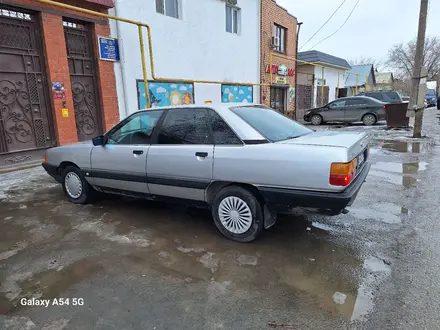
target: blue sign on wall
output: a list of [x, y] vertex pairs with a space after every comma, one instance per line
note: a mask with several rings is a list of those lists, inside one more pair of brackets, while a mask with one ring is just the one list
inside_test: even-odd
[[222, 99], [222, 103], [240, 102], [243, 103], [252, 103], [253, 101], [253, 87], [251, 86], [240, 86], [226, 85], [222, 85], [221, 87]]
[[112, 61], [119, 61], [120, 59], [120, 55], [119, 51], [118, 40], [113, 38], [103, 37], [99, 36], [98, 38], [99, 48], [99, 55], [101, 60]]

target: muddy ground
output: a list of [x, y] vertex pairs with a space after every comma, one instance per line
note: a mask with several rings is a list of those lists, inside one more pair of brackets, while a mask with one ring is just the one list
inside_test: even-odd
[[[367, 130], [375, 137], [372, 143], [372, 170], [349, 214], [333, 217], [284, 217], [258, 240], [249, 244], [240, 244], [227, 240], [218, 233], [208, 211], [109, 196], [92, 205], [80, 206], [68, 203], [59, 185], [39, 167], [0, 175], [0, 329], [268, 329], [268, 323], [289, 324], [298, 329], [426, 329], [438, 329], [439, 292], [436, 278], [440, 278], [438, 251], [438, 207], [440, 151], [436, 146], [440, 130], [436, 110], [430, 109], [425, 116], [427, 139], [409, 140], [410, 132], [405, 130], [389, 131], [383, 126], [368, 128], [356, 125], [342, 128], [336, 125], [325, 126], [318, 129]], [[48, 307], [23, 305], [23, 299], [51, 299]], [[69, 298], [69, 305], [53, 305], [53, 298]]]

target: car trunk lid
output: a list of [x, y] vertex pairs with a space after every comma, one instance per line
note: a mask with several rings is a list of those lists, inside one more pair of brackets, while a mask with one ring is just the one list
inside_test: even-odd
[[278, 143], [302, 145], [336, 147], [348, 149], [348, 161], [349, 161], [356, 157], [366, 149], [371, 137], [367, 133], [361, 132], [342, 132], [328, 131], [326, 132], [316, 132], [305, 135], [299, 137], [278, 142]]

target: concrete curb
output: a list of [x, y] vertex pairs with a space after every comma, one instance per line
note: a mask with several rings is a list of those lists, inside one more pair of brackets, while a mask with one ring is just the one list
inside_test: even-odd
[[0, 168], [0, 174], [21, 170], [23, 170], [35, 167], [40, 166], [43, 161], [43, 159], [40, 160], [31, 162], [23, 164], [19, 164]]

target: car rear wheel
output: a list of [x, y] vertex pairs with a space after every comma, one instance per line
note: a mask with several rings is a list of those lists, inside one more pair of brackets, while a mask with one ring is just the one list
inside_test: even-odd
[[313, 115], [311, 118], [311, 122], [312, 124], [317, 126], [322, 124], [323, 120], [322, 116], [318, 115]]
[[262, 205], [253, 193], [243, 188], [235, 186], [228, 186], [217, 193], [212, 204], [212, 214], [216, 226], [225, 237], [238, 242], [249, 242], [255, 240], [260, 233], [264, 226], [264, 218]]
[[67, 166], [62, 172], [62, 183], [64, 192], [70, 202], [77, 204], [85, 204], [91, 201], [93, 197], [94, 193], [93, 189], [85, 179], [78, 167], [74, 166]]
[[362, 120], [365, 126], [370, 126], [374, 125], [377, 121], [376, 117], [372, 114], [367, 114], [363, 116]]

